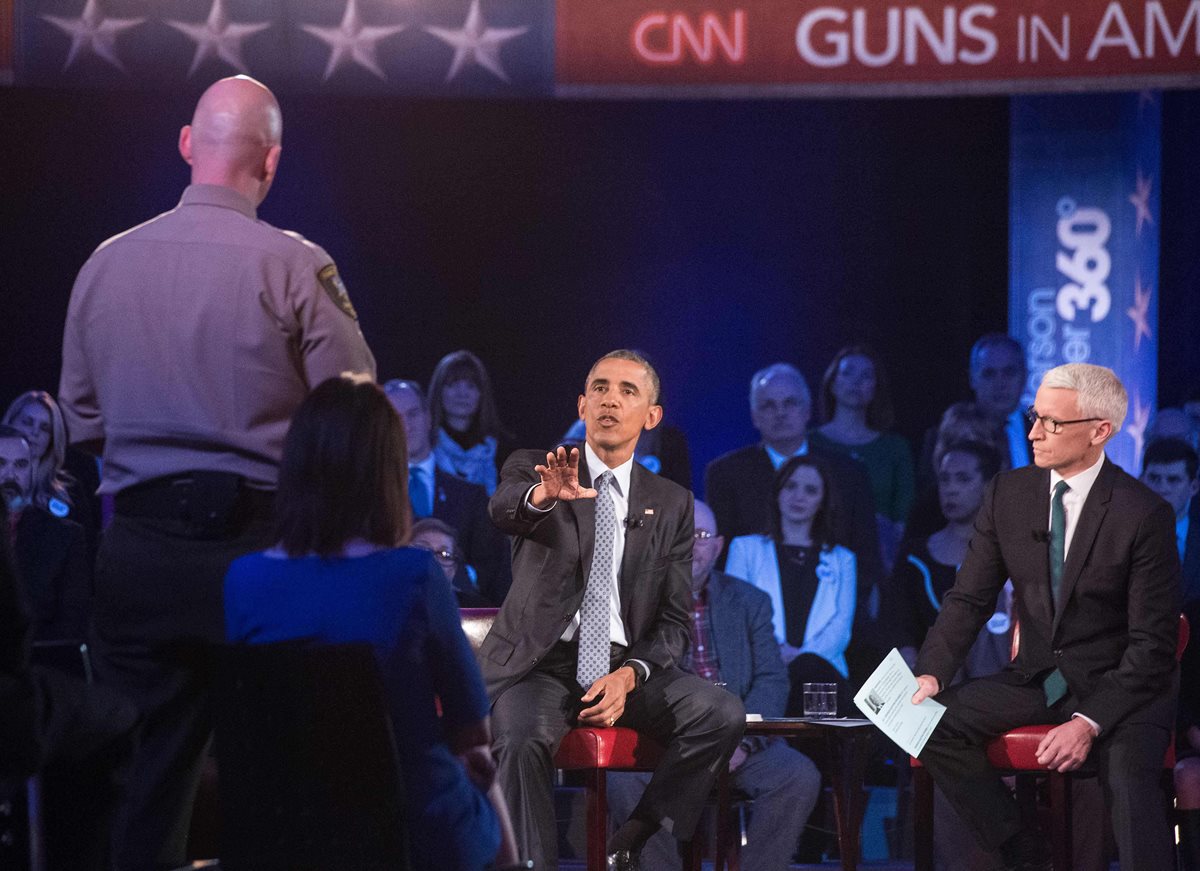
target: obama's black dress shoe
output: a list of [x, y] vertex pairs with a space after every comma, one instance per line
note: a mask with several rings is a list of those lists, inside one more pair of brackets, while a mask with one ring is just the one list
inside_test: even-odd
[[640, 854], [627, 850], [619, 850], [607, 855], [607, 871], [641, 871], [640, 858]]
[[1006, 871], [1052, 871], [1053, 865], [1045, 840], [1036, 832], [1022, 830], [1000, 846], [1000, 853], [1005, 865]]

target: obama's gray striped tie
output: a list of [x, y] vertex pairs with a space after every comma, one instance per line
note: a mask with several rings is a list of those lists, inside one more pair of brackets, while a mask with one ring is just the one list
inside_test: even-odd
[[578, 636], [578, 656], [576, 678], [584, 689], [609, 672], [610, 660], [610, 604], [615, 536], [617, 531], [616, 515], [610, 488], [613, 476], [611, 471], [604, 471], [594, 484], [597, 492], [595, 507], [595, 531], [593, 555], [580, 612], [580, 626]]

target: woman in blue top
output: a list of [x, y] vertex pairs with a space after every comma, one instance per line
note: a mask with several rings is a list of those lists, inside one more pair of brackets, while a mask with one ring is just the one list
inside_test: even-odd
[[226, 636], [233, 642], [262, 643], [301, 639], [317, 643], [369, 642], [377, 654], [404, 774], [414, 867], [472, 871], [488, 867], [497, 855], [507, 818], [494, 779], [495, 766], [490, 750], [489, 706], [478, 667], [463, 632], [451, 589], [428, 551], [398, 546], [409, 537], [407, 478], [388, 471], [408, 467], [403, 426], [382, 391], [373, 384], [332, 378], [316, 388], [297, 411], [285, 440], [276, 511], [279, 544], [271, 550], [243, 557], [232, 564], [225, 581]]

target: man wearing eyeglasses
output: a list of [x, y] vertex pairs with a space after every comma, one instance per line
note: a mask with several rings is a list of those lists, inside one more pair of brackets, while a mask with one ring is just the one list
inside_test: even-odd
[[454, 593], [459, 608], [482, 608], [491, 607], [491, 603], [475, 588], [465, 569], [465, 564], [458, 545], [456, 531], [448, 524], [434, 517], [425, 517], [415, 522], [412, 528], [410, 546], [430, 551]]
[[[687, 669], [741, 698], [747, 712], [767, 718], [784, 716], [790, 681], [774, 635], [771, 601], [767, 594], [748, 583], [713, 568], [724, 544], [711, 509], [699, 500], [694, 505], [695, 526], [692, 571], [692, 645], [686, 660]], [[819, 794], [822, 779], [814, 763], [781, 738], [746, 736], [729, 761], [733, 792], [754, 802], [741, 859], [744, 871], [775, 871], [790, 866], [800, 835]], [[609, 811], [615, 822], [630, 817], [651, 776], [644, 772], [609, 773], [608, 778]], [[676, 842], [660, 831], [647, 842], [642, 855], [643, 868], [667, 871], [683, 868]]]
[[[1126, 391], [1111, 369], [1076, 362], [1046, 372], [1030, 413], [1034, 466], [998, 474], [985, 496], [967, 556], [918, 657], [916, 702], [936, 695], [948, 708], [919, 758], [986, 849], [999, 849], [1008, 869], [1051, 869], [1046, 840], [1022, 825], [1012, 796], [987, 761], [985, 746], [992, 737], [1022, 724], [1055, 724], [1036, 750], [1039, 764], [1060, 772], [1076, 771], [1085, 761], [1096, 767], [1109, 807], [1123, 871], [1173, 868], [1173, 850], [1160, 780], [1179, 688], [1175, 652], [1178, 627], [1180, 571], [1172, 509], [1161, 498], [1105, 458], [1104, 446], [1118, 431], [1127, 411]], [[999, 590], [1010, 576], [1014, 586], [1014, 605], [1020, 624], [1020, 650], [1009, 666], [997, 674], [945, 690], [993, 607]]]
[[[462, 591], [475, 590], [465, 598], [477, 601], [477, 605], [465, 605], [460, 595], [461, 607], [482, 607], [502, 604], [511, 582], [507, 540], [499, 534], [488, 517], [488, 496], [484, 488], [437, 467], [433, 450], [431, 417], [427, 397], [418, 382], [393, 378], [383, 385], [386, 395], [404, 424], [409, 458], [409, 493], [414, 519], [433, 518], [452, 529], [459, 561], [454, 570], [458, 575], [456, 589]], [[474, 579], [468, 576], [467, 565], [473, 568]]]

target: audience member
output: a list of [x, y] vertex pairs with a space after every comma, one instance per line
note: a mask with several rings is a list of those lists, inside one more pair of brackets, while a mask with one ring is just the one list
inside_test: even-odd
[[[994, 436], [981, 441], [998, 441], [1002, 446], [1002, 468], [1018, 468], [1031, 463], [1032, 455], [1027, 436], [1029, 428], [1020, 403], [1027, 375], [1023, 349], [1016, 340], [1003, 333], [988, 333], [978, 339], [970, 350], [969, 379], [976, 406], [989, 420]], [[932, 484], [936, 476], [935, 447], [939, 431], [932, 428], [926, 434], [918, 467], [918, 485]]]
[[[1127, 392], [1111, 370], [1088, 364], [1068, 364], [1047, 370], [1036, 395], [1030, 433], [1036, 465], [999, 474], [988, 488], [964, 562], [918, 655], [916, 702], [939, 694], [947, 708], [919, 758], [985, 849], [999, 849], [1008, 868], [1050, 869], [1047, 842], [1021, 816], [1010, 792], [988, 762], [985, 747], [989, 738], [1019, 724], [1054, 724], [1037, 749], [1039, 764], [1060, 772], [1075, 770], [1090, 756], [1098, 769], [1123, 870], [1169, 868], [1174, 860], [1165, 797], [1160, 786], [1162, 763], [1175, 716], [1179, 567], [1172, 510], [1150, 490], [1104, 458], [1104, 445], [1117, 431], [1127, 412]], [[949, 687], [969, 647], [992, 614], [997, 595], [1010, 576], [1022, 634], [1016, 658], [1001, 673]]]
[[1182, 565], [1182, 589], [1183, 611], [1192, 626], [1193, 640], [1185, 650], [1180, 670], [1179, 708], [1176, 725], [1176, 757], [1175, 780], [1180, 837], [1179, 848], [1183, 871], [1200, 871], [1200, 643], [1195, 642], [1200, 635], [1200, 500], [1195, 498], [1199, 489], [1197, 453], [1186, 441], [1165, 437], [1150, 442], [1145, 450], [1141, 480], [1171, 505], [1175, 518], [1176, 543]]
[[838, 683], [840, 710], [847, 710], [852, 694], [847, 683], [849, 672], [845, 653], [852, 636], [856, 591], [856, 557], [850, 550], [834, 543], [830, 523], [832, 496], [827, 468], [814, 456], [801, 455], [787, 460], [776, 475], [772, 494], [770, 535], [741, 536], [731, 541], [726, 570], [732, 576], [742, 578], [768, 594], [772, 605], [774, 633], [784, 662], [788, 665], [791, 690], [787, 707], [789, 717], [802, 714], [802, 684], [808, 681]]
[[100, 465], [97, 457], [70, 445], [63, 414], [57, 401], [46, 391], [28, 391], [15, 399], [9, 406], [3, 422], [23, 431], [36, 457], [35, 490], [37, 504], [57, 516], [68, 518], [83, 526], [88, 546], [88, 562], [94, 563], [100, 532], [104, 525], [104, 512], [97, 491], [100, 484]]
[[[33, 454], [35, 464], [32, 493], [34, 504], [58, 517], [68, 517], [90, 530], [97, 530], [99, 523], [98, 501], [94, 494], [99, 482], [95, 459], [68, 448], [68, 439], [62, 411], [53, 397], [44, 391], [29, 391], [17, 397], [7, 408], [2, 422], [24, 433]], [[77, 470], [77, 474], [68, 468], [68, 464]]]
[[200, 651], [204, 643], [224, 638], [220, 586], [231, 559], [268, 545], [278, 462], [288, 421], [313, 384], [346, 371], [374, 373], [374, 362], [335, 264], [320, 247], [258, 220], [256, 211], [271, 187], [281, 152], [281, 114], [269, 89], [246, 76], [220, 80], [204, 92], [179, 139], [179, 152], [191, 168], [191, 181], [176, 208], [103, 243], [83, 266], [72, 290], [65, 330], [59, 396], [71, 441], [103, 452], [102, 494], [115, 494], [116, 514], [100, 544], [93, 610], [97, 677], [134, 698], [144, 717], [142, 740], [114, 832], [118, 870], [178, 867], [185, 861], [189, 813], [211, 727], [209, 672]]
[[[953, 444], [968, 441], [988, 445], [999, 455], [1001, 471], [1009, 468], [1010, 456], [1005, 435], [994, 427], [990, 417], [973, 401], [963, 401], [953, 404], [944, 411], [937, 428], [931, 459], [937, 469], [947, 448]], [[915, 540], [924, 539], [945, 524], [947, 520], [941, 512], [936, 476], [922, 482], [906, 526], [908, 538]]]
[[[106, 688], [89, 686], [77, 677], [29, 663], [33, 626], [21, 576], [14, 565], [8, 535], [0, 535], [0, 778], [23, 778], [40, 772], [46, 854], [43, 859], [49, 871], [108, 871], [111, 867], [109, 834], [113, 814], [122, 785], [120, 774], [133, 752], [137, 710], [128, 700]], [[0, 499], [0, 528], [10, 529], [7, 499]]]
[[[431, 445], [432, 423], [426, 398], [419, 384], [413, 381], [394, 379], [384, 385], [385, 392], [405, 425], [408, 447], [409, 495], [414, 517], [420, 519], [431, 517], [444, 522], [455, 530], [459, 546], [455, 551], [463, 556], [463, 571], [476, 573], [471, 582], [492, 606], [501, 604], [512, 581], [507, 541], [489, 520], [487, 507], [488, 495], [481, 485], [470, 482], [438, 466]], [[462, 584], [460, 579], [459, 589], [468, 590]]]
[[32, 452], [25, 435], [12, 427], [0, 424], [0, 491], [9, 513], [9, 530], [17, 565], [25, 586], [31, 612], [34, 640], [83, 639], [87, 634], [91, 589], [91, 571], [83, 528], [75, 522], [55, 516], [35, 503]]
[[[692, 580], [692, 644], [683, 667], [740, 697], [747, 712], [768, 718], [784, 716], [788, 692], [788, 676], [775, 641], [770, 598], [749, 584], [713, 568], [724, 544], [711, 511], [703, 502], [696, 502]], [[806, 822], [820, 792], [821, 776], [811, 761], [780, 738], [744, 737], [729, 762], [733, 794], [753, 801], [741, 863], [747, 871], [777, 871], [788, 867]], [[650, 778], [650, 773], [613, 773], [608, 775], [609, 813], [617, 820], [628, 819]], [[648, 840], [642, 856], [644, 868], [669, 871], [683, 867], [676, 842], [663, 831]]]
[[491, 608], [493, 604], [479, 592], [465, 570], [464, 562], [458, 546], [456, 532], [449, 524], [432, 517], [425, 517], [413, 523], [410, 545], [431, 552], [455, 595], [459, 608]]
[[1200, 425], [1194, 419], [1179, 408], [1165, 408], [1159, 410], [1151, 421], [1144, 434], [1145, 443], [1149, 444], [1160, 439], [1171, 438], [1183, 441], [1194, 450], [1200, 450]]
[[811, 433], [812, 445], [846, 454], [864, 465], [870, 478], [875, 503], [884, 568], [890, 571], [915, 494], [912, 451], [906, 439], [889, 430], [894, 419], [886, 372], [874, 351], [864, 346], [847, 346], [837, 353], [823, 376], [820, 394], [821, 414], [826, 423]]
[[1184, 411], [1192, 420], [1197, 427], [1200, 427], [1200, 384], [1194, 386], [1186, 396], [1181, 406]]
[[[864, 679], [878, 663], [874, 619], [877, 608], [877, 584], [884, 579], [870, 479], [863, 465], [846, 456], [812, 445], [806, 433], [811, 411], [811, 395], [802, 374], [792, 365], [778, 363], [757, 372], [750, 381], [750, 416], [763, 441], [740, 448], [710, 462], [705, 472], [705, 497], [727, 538], [770, 532], [775, 505], [774, 486], [777, 470], [791, 457], [811, 454], [822, 461], [828, 473], [830, 543], [846, 546], [856, 557], [858, 588], [853, 643], [847, 654], [855, 680]], [[777, 608], [776, 619], [782, 618]]]
[[1195, 641], [1200, 635], [1200, 499], [1196, 499], [1198, 464], [1196, 453], [1186, 441], [1172, 438], [1152, 440], [1142, 460], [1141, 480], [1167, 501], [1175, 512], [1175, 539], [1183, 569], [1183, 611], [1192, 627], [1192, 641], [1183, 652], [1183, 660], [1180, 664], [1180, 706], [1175, 727], [1175, 790], [1177, 819], [1180, 826], [1180, 865], [1184, 871], [1200, 871], [1200, 643]]
[[[1179, 858], [1182, 871], [1200, 871], [1200, 644], [1192, 643], [1185, 649], [1180, 667], [1179, 709], [1176, 724], [1176, 764], [1174, 774], [1177, 819], [1179, 828]], [[1192, 599], [1182, 607], [1195, 634], [1200, 629], [1200, 600]]]
[[[954, 584], [956, 572], [967, 552], [986, 487], [999, 470], [1000, 456], [992, 446], [978, 441], [953, 442], [939, 453], [938, 490], [942, 514], [947, 524], [926, 538], [909, 541], [896, 563], [884, 602], [895, 644], [911, 669], [915, 665], [917, 652], [941, 608], [942, 599]], [[1000, 862], [997, 854], [983, 851], [939, 790], [935, 807], [935, 864], [942, 869], [995, 867]], [[1011, 586], [1006, 586], [999, 598], [993, 615], [978, 635], [953, 683], [994, 673], [1002, 669], [1010, 660], [1011, 636], [1010, 608]]]
[[229, 641], [259, 644], [297, 639], [320, 644], [370, 642], [376, 653], [392, 717], [402, 766], [414, 868], [481, 871], [495, 859], [501, 838], [501, 824], [488, 794], [503, 806], [495, 785], [487, 699], [476, 661], [460, 626], [458, 612], [442, 572], [428, 551], [401, 546], [409, 535], [407, 480], [388, 471], [407, 464], [404, 429], [382, 391], [373, 384], [332, 377], [317, 387], [301, 405], [288, 432], [280, 468], [276, 528], [278, 543], [272, 549], [234, 560], [225, 579], [225, 630]]
[[1197, 476], [1198, 468], [1197, 452], [1186, 441], [1167, 437], [1150, 442], [1145, 449], [1141, 481], [1170, 504], [1175, 516], [1176, 543], [1182, 567], [1182, 600], [1184, 604], [1200, 601], [1200, 499], [1195, 498], [1200, 486]]
[[483, 486], [489, 496], [495, 491], [497, 484], [497, 469], [509, 452], [509, 437], [500, 420], [489, 374], [481, 360], [469, 350], [459, 350], [446, 355], [438, 363], [431, 378], [429, 391], [434, 450], [438, 467], [466, 480]]
[[[885, 601], [895, 645], [910, 666], [915, 665], [917, 652], [941, 609], [942, 599], [954, 584], [956, 573], [967, 552], [986, 487], [999, 470], [1000, 457], [991, 445], [975, 441], [951, 443], [940, 455], [938, 489], [941, 511], [947, 522], [943, 527], [924, 539], [912, 540], [897, 562]], [[991, 674], [1003, 668], [1010, 659], [1011, 627], [1007, 605], [1010, 589], [1006, 588], [986, 626], [974, 643], [954, 681]]]
[[584, 449], [515, 452], [507, 461], [490, 505], [493, 521], [514, 537], [513, 587], [479, 653], [493, 708], [501, 784], [515, 814], [519, 845], [539, 870], [557, 868], [557, 833], [552, 792], [553, 753], [572, 726], [628, 726], [661, 741], [666, 750], [633, 814], [608, 840], [609, 868], [624, 871], [640, 867], [639, 855], [645, 842], [661, 828], [681, 841], [691, 838], [708, 792], [733, 753], [744, 730], [744, 709], [738, 697], [678, 668], [690, 641], [690, 581], [693, 551], [693, 514], [691, 493], [634, 462], [633, 455], [640, 432], [661, 422], [658, 375], [644, 359], [631, 351], [613, 351], [594, 363], [576, 407], [587, 428]]
[[1011, 469], [1011, 453], [1007, 448], [1007, 440], [1003, 431], [997, 431], [989, 414], [977, 403], [970, 400], [951, 404], [943, 413], [936, 431], [932, 457], [937, 467], [940, 467], [940, 460], [949, 445], [963, 441], [973, 441], [990, 446], [999, 456], [999, 469], [1004, 470]]

